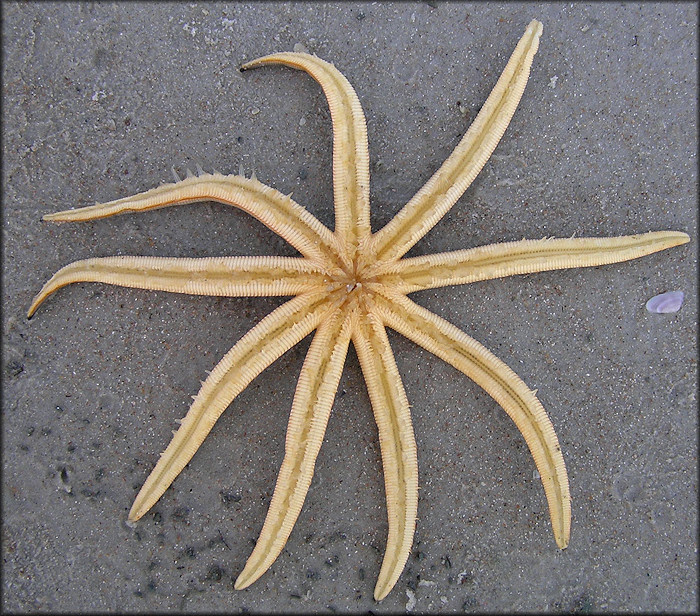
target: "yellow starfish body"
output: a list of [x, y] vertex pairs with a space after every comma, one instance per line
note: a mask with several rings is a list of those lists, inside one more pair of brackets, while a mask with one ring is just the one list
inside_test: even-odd
[[89, 281], [183, 293], [225, 296], [295, 296], [267, 316], [236, 343], [205, 380], [190, 409], [135, 500], [128, 518], [136, 521], [151, 508], [194, 455], [220, 415], [253, 378], [312, 331], [316, 331], [300, 374], [288, 424], [284, 457], [270, 507], [258, 541], [235, 585], [238, 590], [251, 584], [270, 567], [286, 543], [307, 494], [350, 342], [355, 345], [378, 427], [386, 489], [389, 529], [386, 551], [375, 591], [377, 601], [385, 597], [395, 584], [407, 560], [414, 536], [418, 491], [417, 457], [409, 406], [385, 328], [390, 327], [457, 368], [485, 389], [513, 419], [530, 449], [545, 489], [556, 543], [561, 548], [568, 546], [571, 514], [568, 480], [560, 447], [552, 425], [534, 392], [511, 370], [483, 346], [446, 321], [411, 301], [406, 294], [423, 289], [555, 269], [593, 266], [636, 258], [690, 241], [685, 233], [667, 231], [611, 238], [525, 240], [408, 259], [400, 258], [441, 219], [470, 185], [500, 140], [519, 102], [542, 31], [540, 22], [531, 22], [483, 108], [453, 153], [389, 224], [372, 235], [369, 219], [369, 161], [364, 113], [350, 83], [331, 64], [305, 53], [280, 53], [249, 62], [242, 69], [277, 63], [304, 70], [319, 82], [328, 100], [333, 124], [333, 177], [336, 225], [332, 232], [292, 199], [252, 178], [204, 174], [115, 201], [44, 216], [49, 221], [79, 221], [179, 204], [213, 200], [243, 209], [284, 238], [302, 254], [301, 258], [270, 257], [162, 258], [129, 256], [87, 259], [65, 266], [49, 280], [30, 306], [29, 317], [52, 292], [72, 282]]

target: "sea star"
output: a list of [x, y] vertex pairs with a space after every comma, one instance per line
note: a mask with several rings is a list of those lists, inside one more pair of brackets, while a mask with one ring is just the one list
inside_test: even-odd
[[556, 544], [563, 549], [569, 544], [570, 494], [564, 462], [553, 426], [535, 395], [517, 375], [487, 349], [448, 322], [411, 301], [406, 295], [419, 290], [547, 270], [592, 266], [628, 260], [688, 242], [686, 233], [666, 231], [610, 238], [524, 240], [407, 259], [401, 257], [444, 216], [472, 182], [499, 142], [521, 98], [541, 36], [542, 24], [531, 21], [486, 103], [454, 151], [421, 189], [385, 227], [372, 234], [369, 213], [369, 164], [366, 124], [361, 105], [350, 83], [333, 65], [306, 53], [282, 53], [266, 56], [241, 66], [242, 71], [267, 64], [281, 64], [306, 71], [320, 84], [329, 102], [333, 128], [333, 171], [335, 230], [331, 231], [289, 197], [251, 177], [203, 173], [131, 197], [43, 216], [46, 221], [82, 221], [184, 203], [216, 201], [242, 208], [291, 243], [304, 257], [219, 257], [194, 259], [122, 256], [81, 260], [60, 269], [46, 284], [28, 309], [29, 318], [49, 294], [70, 283], [88, 281], [172, 292], [221, 296], [295, 296], [264, 318], [231, 349], [208, 376], [172, 440], [138, 494], [128, 519], [139, 520], [156, 502], [193, 456], [221, 414], [252, 379], [299, 341], [316, 330], [300, 375], [288, 424], [284, 456], [271, 504], [257, 544], [235, 584], [236, 590], [249, 586], [269, 568], [284, 546], [301, 509], [309, 487], [350, 342], [356, 347], [378, 428], [385, 482], [389, 525], [387, 545], [374, 596], [381, 601], [393, 588], [409, 556], [415, 528], [418, 491], [417, 458], [409, 406], [385, 329], [390, 327], [462, 371], [487, 391], [513, 419], [531, 451], [546, 493]]

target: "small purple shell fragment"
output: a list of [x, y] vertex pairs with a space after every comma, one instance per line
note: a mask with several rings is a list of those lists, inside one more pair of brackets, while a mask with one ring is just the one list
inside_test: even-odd
[[678, 311], [682, 305], [684, 297], [684, 293], [681, 291], [672, 291], [657, 295], [648, 300], [646, 304], [646, 309], [652, 313], [673, 313]]

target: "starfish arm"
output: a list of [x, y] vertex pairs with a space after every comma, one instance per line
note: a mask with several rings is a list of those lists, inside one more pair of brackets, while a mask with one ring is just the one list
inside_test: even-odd
[[243, 589], [256, 581], [271, 565], [284, 547], [303, 505], [313, 475], [315, 463], [321, 445], [346, 356], [352, 331], [352, 318], [342, 310], [337, 310], [320, 324], [309, 349], [301, 371], [289, 419], [285, 444], [285, 453], [269, 509], [257, 543], [244, 568], [236, 580], [235, 589]]
[[411, 549], [416, 523], [418, 492], [418, 471], [416, 447], [408, 402], [384, 326], [374, 315], [370, 314], [360, 323], [353, 334], [353, 340], [367, 386], [379, 433], [385, 483], [389, 528], [386, 551], [374, 593], [375, 600], [382, 600], [395, 585], [405, 565]]
[[50, 221], [88, 221], [125, 213], [141, 212], [169, 206], [206, 201], [214, 201], [230, 205], [244, 210], [279, 235], [306, 257], [317, 262], [330, 261], [335, 263], [339, 260], [337, 240], [329, 230], [304, 208], [287, 196], [255, 179], [232, 175], [222, 175], [217, 173], [190, 177], [175, 183], [166, 184], [139, 194], [105, 203], [45, 215], [42, 219]]
[[191, 258], [176, 258], [129, 256], [116, 256], [76, 261], [60, 269], [45, 285], [33, 301], [28, 313], [29, 319], [47, 297], [64, 286], [78, 282], [98, 282], [128, 287], [200, 295], [236, 297], [298, 295], [316, 288], [325, 288], [326, 273], [305, 259], [299, 258], [255, 256]]
[[683, 232], [662, 231], [642, 234], [607, 238], [587, 238], [526, 240], [494, 244], [469, 249], [405, 259], [383, 266], [380, 278], [385, 284], [391, 283], [396, 292], [406, 293], [443, 286], [462, 284], [514, 275], [562, 269], [597, 266], [631, 260], [689, 242], [689, 236]]
[[335, 233], [347, 245], [355, 249], [361, 241], [370, 235], [369, 183], [369, 159], [366, 123], [360, 102], [351, 84], [333, 65], [315, 56], [304, 53], [278, 53], [254, 60], [243, 65], [240, 70], [246, 70], [269, 64], [280, 64], [305, 71], [320, 84], [328, 101], [333, 127], [333, 175], [335, 210]]
[[309, 293], [290, 300], [272, 312], [240, 339], [222, 359], [206, 379], [173, 438], [138, 494], [129, 514], [129, 520], [138, 520], [153, 506], [190, 460], [206, 437], [219, 417], [237, 395], [246, 388], [249, 383], [268, 366], [317, 327], [328, 310], [328, 301], [325, 293]]
[[482, 345], [445, 320], [416, 304], [404, 296], [392, 295], [390, 301], [378, 301], [378, 312], [387, 325], [461, 371], [483, 388], [511, 417], [527, 443], [541, 477], [549, 507], [554, 536], [557, 544], [562, 550], [567, 546], [569, 541], [571, 509], [568, 479], [559, 443], [550, 420], [536, 396], [512, 370]]
[[371, 237], [370, 248], [380, 260], [391, 260], [400, 258], [444, 216], [470, 185], [484, 165], [500, 140], [508, 125], [520, 100], [528, 79], [533, 58], [538, 48], [542, 24], [533, 20], [526, 29], [497, 83], [469, 129], [452, 153], [430, 179], [388, 224]]

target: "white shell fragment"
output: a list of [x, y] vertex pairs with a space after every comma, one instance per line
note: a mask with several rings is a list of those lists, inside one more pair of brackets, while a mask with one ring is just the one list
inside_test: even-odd
[[678, 311], [682, 305], [684, 297], [684, 293], [681, 291], [671, 291], [657, 295], [648, 300], [646, 304], [646, 309], [652, 313], [673, 313]]

